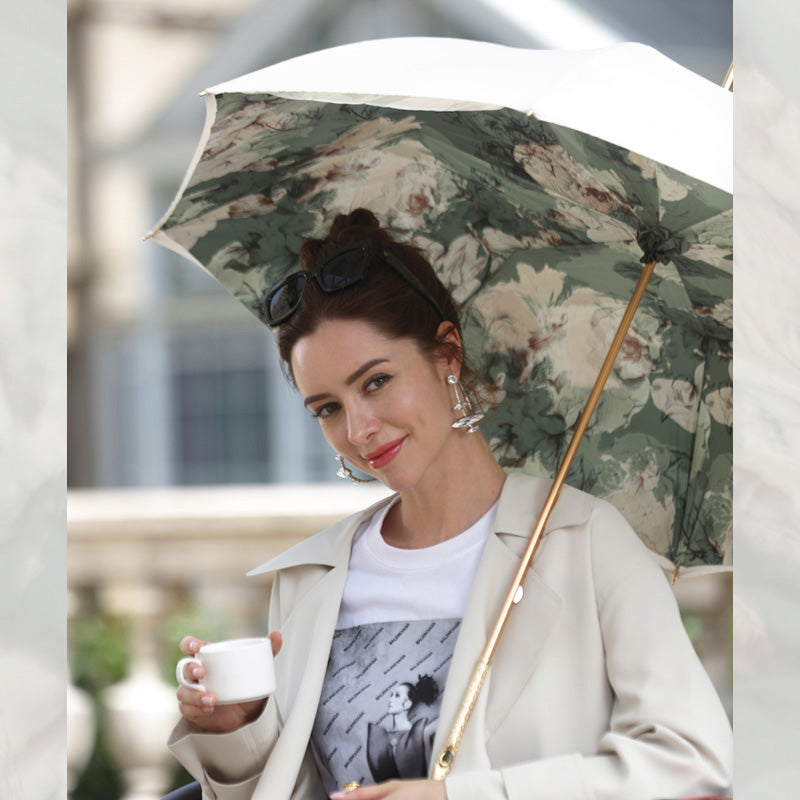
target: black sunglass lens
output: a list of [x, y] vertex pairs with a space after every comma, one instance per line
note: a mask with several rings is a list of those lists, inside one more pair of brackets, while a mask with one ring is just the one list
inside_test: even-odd
[[346, 250], [333, 256], [320, 267], [317, 280], [320, 286], [325, 292], [332, 293], [348, 287], [363, 278], [366, 273], [370, 253], [364, 248], [360, 247]]
[[267, 319], [271, 324], [276, 324], [284, 319], [296, 310], [308, 278], [308, 272], [301, 272], [289, 276], [284, 282], [273, 290], [267, 298], [265, 304]]

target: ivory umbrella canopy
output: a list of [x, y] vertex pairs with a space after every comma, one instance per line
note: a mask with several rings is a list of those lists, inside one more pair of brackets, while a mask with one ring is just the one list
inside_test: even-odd
[[420, 246], [459, 304], [467, 351], [490, 386], [491, 408], [480, 426], [503, 467], [551, 477], [563, 459], [589, 392], [645, 262], [655, 262], [654, 271], [565, 480], [613, 503], [665, 565], [691, 571], [729, 567], [731, 562], [732, 426], [732, 224], [731, 95], [645, 46], [630, 43], [591, 51], [535, 51], [455, 39], [405, 38], [364, 42], [317, 52], [265, 68], [206, 90], [207, 119], [198, 148], [175, 199], [152, 236], [204, 268], [261, 320], [263, 292], [297, 267], [297, 253], [305, 238], [323, 235], [335, 215], [366, 206], [401, 239]]

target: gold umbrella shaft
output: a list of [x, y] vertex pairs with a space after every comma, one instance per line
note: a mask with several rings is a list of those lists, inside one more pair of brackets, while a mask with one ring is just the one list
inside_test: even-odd
[[574, 434], [553, 482], [494, 626], [476, 666], [449, 734], [433, 768], [432, 776], [433, 780], [443, 780], [450, 770], [466, 726], [486, 677], [499, 638], [511, 609], [518, 597], [525, 575], [534, 555], [547, 521], [558, 497], [565, 478], [586, 428], [621, 347], [655, 266], [655, 260], [646, 264], [641, 274], [588, 399], [575, 428]]

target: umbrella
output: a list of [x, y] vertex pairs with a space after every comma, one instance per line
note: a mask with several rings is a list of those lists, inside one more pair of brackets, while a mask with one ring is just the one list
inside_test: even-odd
[[257, 316], [264, 291], [295, 268], [296, 253], [306, 237], [322, 235], [335, 214], [366, 205], [403, 237], [422, 247], [459, 304], [467, 348], [492, 386], [493, 408], [482, 428], [502, 465], [557, 477], [433, 775], [446, 776], [499, 636], [563, 480], [611, 501], [666, 564], [696, 569], [730, 564], [732, 392], [732, 252], [730, 95], [642, 45], [625, 45], [588, 52], [537, 52], [459, 40], [400, 39], [361, 43], [299, 57], [206, 91], [207, 125], [180, 191], [152, 236], [201, 265]]
[[371, 41], [325, 50], [278, 64], [207, 90], [206, 127], [181, 189], [152, 236], [202, 266], [258, 317], [263, 291], [293, 269], [304, 238], [322, 235], [335, 214], [366, 205], [403, 238], [421, 246], [460, 305], [467, 350], [494, 389], [494, 407], [481, 427], [503, 467], [551, 477], [563, 458], [611, 338], [645, 261], [656, 260], [655, 270], [566, 478], [568, 483], [612, 502], [666, 565], [696, 571], [731, 563], [732, 425], [732, 302], [731, 95], [643, 45], [625, 44], [593, 51], [533, 51], [454, 39], [412, 38]]

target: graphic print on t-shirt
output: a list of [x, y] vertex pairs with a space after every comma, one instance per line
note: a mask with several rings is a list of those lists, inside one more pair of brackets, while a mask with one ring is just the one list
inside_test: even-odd
[[352, 780], [367, 785], [395, 778], [426, 778], [443, 692], [460, 624], [458, 619], [370, 623], [335, 631], [322, 694], [312, 735], [313, 746], [326, 791], [330, 794]]

